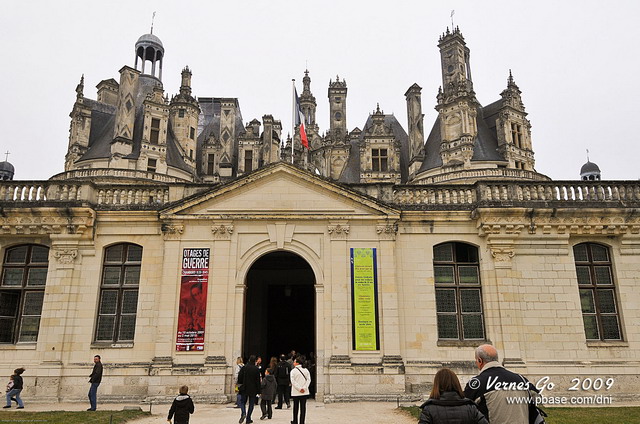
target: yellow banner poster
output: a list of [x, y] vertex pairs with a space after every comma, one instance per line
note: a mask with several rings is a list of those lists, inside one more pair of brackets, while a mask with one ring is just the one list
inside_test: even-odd
[[351, 276], [353, 319], [352, 323], [353, 341], [353, 349], [359, 351], [371, 351], [379, 349], [377, 293], [377, 283], [376, 248], [351, 248]]

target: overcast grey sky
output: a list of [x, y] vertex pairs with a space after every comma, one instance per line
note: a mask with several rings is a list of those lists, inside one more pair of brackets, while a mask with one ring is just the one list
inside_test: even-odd
[[163, 79], [166, 94], [177, 94], [181, 70], [186, 64], [192, 69], [194, 95], [204, 97], [238, 97], [244, 122], [270, 114], [281, 120], [286, 134], [291, 128], [291, 79], [296, 77], [299, 92], [305, 66], [310, 70], [312, 92], [318, 101], [317, 120], [323, 132], [328, 128], [327, 85], [337, 74], [348, 82], [347, 128], [361, 127], [378, 102], [385, 113], [394, 113], [406, 129], [405, 90], [414, 83], [421, 85], [425, 128], [430, 129], [436, 117], [435, 98], [441, 80], [437, 39], [450, 23], [450, 12], [455, 9], [455, 25], [459, 26], [471, 51], [472, 74], [477, 98], [484, 106], [500, 98], [510, 68], [523, 94], [523, 100], [530, 119], [537, 170], [555, 179], [577, 179], [589, 148], [591, 161], [600, 165], [604, 179], [640, 179], [640, 136], [637, 129], [640, 109], [639, 1], [447, 1], [311, 0], [303, 1], [266, 0], [208, 1], [38, 1], [4, 3], [0, 17], [0, 82], [3, 91], [0, 100], [0, 149], [10, 151], [9, 161], [16, 167], [15, 180], [46, 179], [63, 170], [68, 140], [69, 117], [75, 98], [75, 88], [81, 75], [85, 75], [85, 97], [96, 99], [96, 83], [109, 78], [119, 79], [118, 70], [124, 65], [133, 66], [135, 41], [149, 30], [152, 12], [156, 11], [154, 32], [163, 42], [165, 49]]

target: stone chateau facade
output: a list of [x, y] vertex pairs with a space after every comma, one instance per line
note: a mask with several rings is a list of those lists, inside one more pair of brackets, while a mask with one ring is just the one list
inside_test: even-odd
[[257, 353], [266, 358], [294, 349], [313, 354], [316, 399], [324, 400], [419, 398], [426, 393], [438, 368], [451, 366], [464, 380], [475, 374], [472, 350], [481, 343], [494, 343], [508, 367], [535, 380], [548, 375], [556, 385], [553, 394], [569, 394], [576, 380], [614, 379], [614, 387], [605, 393], [620, 401], [633, 398], [640, 367], [640, 303], [634, 294], [640, 283], [640, 184], [635, 181], [602, 181], [596, 164], [582, 167], [583, 181], [554, 181], [536, 172], [530, 124], [519, 90], [510, 72], [497, 102], [482, 107], [474, 95], [468, 49], [458, 28], [440, 36], [442, 84], [434, 100], [438, 115], [429, 132], [425, 132], [420, 85], [414, 84], [405, 92], [408, 121], [405, 126], [378, 106], [361, 128], [347, 127], [347, 82], [337, 77], [328, 84], [330, 127], [322, 132], [316, 122], [316, 102], [306, 70], [300, 100], [311, 149], [303, 149], [298, 138], [283, 140], [281, 122], [268, 114], [244, 124], [237, 98], [195, 97], [191, 89], [191, 69], [183, 68], [179, 93], [169, 96], [162, 87], [163, 42], [147, 33], [136, 42], [134, 67], [122, 66], [119, 78], [100, 81], [95, 100], [85, 97], [84, 80], [77, 86], [64, 172], [46, 181], [12, 181], [13, 166], [3, 162], [8, 177], [0, 182], [0, 365], [6, 376], [18, 365], [27, 368], [24, 397], [43, 401], [84, 400], [94, 354], [102, 355], [106, 373], [99, 391], [100, 400], [167, 400], [185, 383], [197, 399], [220, 402], [233, 398], [232, 375], [236, 357]]

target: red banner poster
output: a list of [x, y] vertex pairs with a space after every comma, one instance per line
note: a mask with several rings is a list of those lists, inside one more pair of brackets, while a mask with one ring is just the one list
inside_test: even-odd
[[183, 250], [180, 296], [177, 331], [176, 351], [202, 351], [204, 347], [205, 326], [206, 318], [206, 307], [209, 265], [209, 249], [199, 248], [184, 248]]

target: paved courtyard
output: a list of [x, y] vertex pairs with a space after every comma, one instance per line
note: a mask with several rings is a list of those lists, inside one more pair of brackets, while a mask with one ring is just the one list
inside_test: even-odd
[[[398, 411], [396, 402], [362, 402], [325, 404], [309, 400], [307, 407], [307, 424], [320, 424], [324, 423], [341, 424], [345, 423], [354, 424], [415, 424], [416, 420]], [[198, 404], [196, 399], [196, 410], [191, 419], [189, 424], [237, 423], [240, 416], [239, 409], [233, 408], [231, 404], [224, 405], [214, 404]], [[25, 399], [26, 409], [33, 411], [44, 411], [59, 410], [76, 411], [85, 410], [88, 404], [78, 403], [38, 404], [31, 404]], [[271, 420], [260, 421], [261, 410], [257, 407], [252, 416], [254, 423], [289, 424], [292, 418], [292, 409], [275, 410]], [[158, 424], [165, 423], [170, 404], [152, 405], [152, 416], [133, 422], [137, 424]], [[98, 404], [98, 410], [121, 410], [126, 405], [120, 404]], [[149, 410], [149, 404], [141, 406], [144, 410]]]

